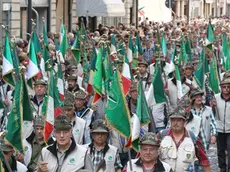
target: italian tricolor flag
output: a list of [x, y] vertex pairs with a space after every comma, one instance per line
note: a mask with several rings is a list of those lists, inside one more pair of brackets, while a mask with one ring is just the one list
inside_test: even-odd
[[57, 84], [60, 97], [61, 101], [64, 101], [64, 82], [62, 72], [61, 65], [62, 64], [58, 63], [58, 73]]
[[116, 53], [117, 52], [116, 47], [116, 42], [114, 34], [112, 34], [111, 39], [111, 49], [110, 47], [111, 53]]
[[49, 137], [51, 134], [53, 130], [54, 122], [56, 117], [62, 113], [62, 103], [60, 100], [59, 96], [58, 91], [55, 80], [54, 71], [51, 71], [50, 74], [49, 82], [48, 87], [47, 94], [44, 99], [44, 103], [42, 109], [42, 111], [44, 115], [46, 120], [45, 121], [44, 135], [44, 139], [47, 143]]
[[129, 62], [127, 57], [125, 57], [125, 60], [122, 73], [122, 83], [125, 96], [126, 95], [128, 94], [131, 83], [131, 74], [130, 69]]
[[133, 58], [133, 44], [132, 39], [132, 35], [131, 33], [129, 39], [128, 43], [128, 47], [127, 54], [129, 63], [130, 62], [132, 62]]
[[12, 86], [16, 85], [14, 83], [14, 82], [12, 74], [13, 70], [14, 70], [12, 56], [10, 46], [8, 35], [7, 31], [6, 33], [5, 42], [5, 46], [3, 56], [2, 72], [3, 78], [4, 81]]
[[39, 72], [38, 64], [37, 60], [34, 46], [33, 41], [30, 41], [30, 45], [29, 58], [29, 62], [28, 67], [27, 74], [26, 74], [28, 82], [30, 87], [32, 87], [32, 78], [38, 74]]

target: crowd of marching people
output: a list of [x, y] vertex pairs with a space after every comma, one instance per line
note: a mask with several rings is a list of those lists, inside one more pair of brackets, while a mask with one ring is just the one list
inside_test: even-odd
[[[9, 49], [6, 44], [2, 53], [0, 92], [1, 106], [0, 120], [1, 124], [0, 145], [0, 167], [6, 171], [33, 172], [72, 172], [76, 171], [103, 172], [142, 172], [185, 172], [208, 172], [212, 171], [207, 153], [211, 144], [217, 145], [218, 166], [221, 172], [230, 172], [230, 42], [229, 38], [230, 26], [230, 19], [225, 17], [207, 19], [199, 18], [192, 19], [188, 22], [178, 18], [168, 23], [150, 21], [146, 18], [136, 29], [134, 25], [127, 27], [120, 23], [116, 26], [107, 27], [100, 24], [93, 33], [82, 22], [77, 29], [72, 32], [66, 33], [65, 27], [61, 27], [61, 33], [47, 33], [44, 25], [43, 34], [32, 32], [30, 41], [19, 39], [11, 39], [7, 32]], [[13, 86], [8, 77], [7, 67], [10, 53], [14, 64], [18, 63], [17, 70], [11, 71], [15, 82]], [[14, 114], [21, 113], [21, 136], [16, 134], [17, 123], [12, 122]], [[18, 100], [20, 93], [16, 83], [26, 83], [26, 90], [23, 94], [23, 99]], [[22, 140], [22, 151], [11, 140], [19, 136]], [[30, 124], [25, 116], [25, 112], [30, 112], [33, 119]], [[37, 67], [36, 75], [29, 74]], [[29, 101], [26, 103], [26, 94], [28, 90]], [[130, 132], [128, 138], [126, 129]], [[25, 107], [21, 109], [16, 107]]]

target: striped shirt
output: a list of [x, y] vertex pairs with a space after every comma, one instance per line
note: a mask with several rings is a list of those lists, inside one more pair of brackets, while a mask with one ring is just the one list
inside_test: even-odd
[[152, 62], [152, 59], [154, 55], [154, 48], [145, 48], [144, 51], [143, 56], [145, 61], [149, 64], [153, 63]]
[[[203, 124], [202, 126], [203, 120], [201, 122], [200, 134], [198, 135], [200, 136], [205, 149], [207, 152], [209, 145], [209, 140], [206, 140], [207, 136], [206, 138], [206, 134]], [[211, 110], [210, 116], [211, 121], [210, 123], [211, 127], [210, 127], [211, 129], [210, 134], [211, 132], [211, 136], [213, 136], [217, 134], [216, 123], [214, 115], [212, 111]], [[191, 111], [193, 115], [196, 115], [202, 118], [201, 119], [204, 119], [202, 117], [202, 113], [205, 109], [205, 107], [206, 106], [202, 105], [199, 111], [196, 111], [195, 107], [192, 108]]]

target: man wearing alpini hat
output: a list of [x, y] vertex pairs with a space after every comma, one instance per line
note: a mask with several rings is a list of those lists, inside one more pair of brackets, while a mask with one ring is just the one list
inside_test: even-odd
[[70, 119], [73, 127], [73, 131], [72, 133], [76, 143], [82, 145], [84, 142], [84, 136], [86, 125], [86, 121], [83, 119], [75, 115], [74, 102], [74, 95], [70, 92], [66, 90], [65, 91], [65, 96], [64, 105], [63, 109], [66, 114]]
[[[5, 172], [10, 171], [7, 169], [9, 168], [13, 171], [22, 172], [27, 172], [27, 169], [25, 165], [18, 161], [16, 159], [14, 155], [14, 151], [15, 152], [13, 147], [6, 142], [3, 137], [4, 137], [4, 132], [2, 137], [1, 135], [2, 138], [0, 138], [0, 148], [3, 156], [6, 161], [4, 161], [1, 157], [2, 164], [1, 171], [7, 171]], [[9, 167], [8, 167], [7, 167], [6, 163], [8, 163]]]
[[[220, 85], [221, 89], [221, 93], [216, 94], [215, 96], [215, 100], [213, 100], [212, 105], [217, 108], [216, 109], [216, 113], [215, 117], [217, 125], [217, 143], [218, 157], [218, 161], [219, 167], [221, 172], [226, 172], [230, 170], [230, 122], [230, 115], [229, 117], [230, 111], [230, 78], [226, 78], [221, 81]], [[228, 166], [226, 163], [226, 156], [225, 151], [229, 152], [228, 153]]]
[[34, 119], [34, 129], [32, 133], [27, 138], [23, 140], [24, 150], [24, 163], [27, 167], [29, 172], [33, 172], [35, 169], [36, 168], [39, 156], [42, 149], [43, 148], [47, 146], [47, 144], [49, 145], [53, 143], [54, 141], [52, 137], [51, 136], [46, 144], [44, 141], [44, 128], [45, 124], [44, 117], [42, 116], [36, 116]]
[[86, 103], [87, 97], [87, 92], [86, 92], [81, 89], [75, 93], [75, 100], [74, 104], [75, 110], [75, 115], [80, 118], [84, 119], [86, 122], [86, 127], [84, 137], [84, 143], [86, 144], [91, 142], [90, 133], [89, 125], [93, 122], [94, 118], [94, 112], [91, 108], [87, 107]]
[[146, 133], [142, 138], [139, 143], [140, 147], [140, 158], [131, 160], [132, 168], [133, 168], [131, 171], [130, 166], [130, 162], [128, 162], [126, 168], [125, 166], [124, 172], [129, 172], [133, 171], [138, 172], [148, 171], [155, 172], [156, 171], [172, 172], [172, 170], [169, 164], [166, 163], [161, 161], [159, 158], [159, 153], [160, 141], [156, 134], [154, 133]]
[[46, 93], [47, 86], [47, 82], [45, 80], [41, 79], [37, 80], [36, 80], [34, 84], [35, 97], [34, 95], [31, 99], [32, 104], [35, 109], [36, 113], [41, 116], [42, 115], [42, 111], [43, 99]]
[[99, 120], [95, 120], [92, 124], [91, 131], [92, 143], [88, 145], [86, 145], [90, 154], [90, 156], [92, 160], [95, 172], [97, 172], [101, 170], [107, 172], [121, 172], [122, 167], [119, 155], [118, 150], [117, 148], [107, 143], [107, 139], [109, 134], [109, 131], [107, 127], [104, 122], [104, 120], [98, 119]]
[[193, 89], [190, 94], [191, 108], [191, 112], [192, 114], [200, 117], [202, 125], [201, 126], [199, 135], [202, 140], [202, 142], [206, 151], [209, 149], [209, 143], [214, 144], [215, 144], [216, 140], [217, 131], [216, 130], [216, 121], [211, 107], [207, 106], [205, 106], [203, 102], [202, 103], [204, 93], [203, 91], [197, 88], [198, 89]]
[[87, 153], [87, 149], [80, 145], [76, 144], [75, 140], [72, 137], [72, 127], [71, 120], [64, 114], [60, 114], [62, 115], [57, 116], [54, 122], [54, 133], [56, 140], [53, 144], [42, 149], [41, 155], [39, 160], [38, 163], [38, 167], [37, 172], [56, 172], [77, 171], [81, 169], [87, 169], [93, 171], [92, 164], [90, 158]]
[[186, 121], [187, 119], [187, 115], [185, 110], [184, 107], [178, 106], [173, 111], [169, 116], [170, 120], [170, 125], [171, 123], [170, 129], [161, 130], [160, 135], [162, 139], [160, 146], [160, 159], [165, 162], [169, 164], [171, 166], [173, 171], [176, 172], [188, 171], [193, 167], [195, 159], [197, 158], [204, 171], [205, 172], [209, 172], [211, 171], [209, 161], [201, 141], [200, 138], [195, 136], [192, 131], [187, 131], [185, 128]]
[[68, 91], [72, 92], [74, 94], [79, 90], [79, 86], [77, 82], [78, 77], [74, 75], [70, 75], [70, 77], [69, 75], [67, 79], [68, 85]]
[[142, 83], [144, 92], [148, 90], [151, 83], [151, 76], [147, 69], [148, 69], [148, 65], [146, 61], [143, 58], [142, 60], [138, 62], [138, 69], [139, 73], [135, 76], [134, 75], [135, 80], [143, 82]]

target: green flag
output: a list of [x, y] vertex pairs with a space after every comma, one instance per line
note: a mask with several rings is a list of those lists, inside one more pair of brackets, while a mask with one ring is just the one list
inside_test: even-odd
[[47, 30], [46, 27], [45, 20], [43, 20], [43, 33], [44, 45], [47, 46], [48, 46], [49, 42], [48, 44]]
[[117, 52], [116, 41], [115, 36], [113, 33], [111, 36], [111, 45], [110, 50], [111, 48], [111, 54], [112, 52], [115, 53]]
[[192, 56], [191, 43], [189, 39], [187, 39], [185, 45], [186, 53], [188, 57], [188, 59], [191, 63], [192, 59]]
[[30, 60], [27, 68], [27, 73], [26, 75], [28, 80], [28, 84], [32, 89], [32, 78], [36, 76], [39, 72], [38, 63], [37, 61], [35, 48], [32, 40], [30, 43], [29, 59]]
[[143, 82], [139, 81], [138, 86], [138, 94], [136, 110], [136, 114], [132, 114], [137, 116], [133, 116], [132, 125], [132, 146], [134, 149], [134, 150], [138, 152], [139, 148], [138, 146], [140, 133], [140, 127], [145, 125], [151, 122], [150, 116], [151, 114], [148, 107], [145, 97], [145, 95], [143, 91], [142, 83]]
[[152, 84], [154, 88], [154, 96], [156, 103], [160, 103], [165, 102], [167, 101], [165, 96], [164, 89], [164, 85], [162, 79], [161, 69], [160, 68], [158, 64], [158, 67], [156, 69], [155, 74], [152, 81]]
[[37, 56], [38, 53], [41, 53], [41, 49], [39, 40], [36, 30], [34, 30], [32, 34], [32, 39], [33, 45]]
[[81, 58], [80, 53], [80, 43], [78, 35], [77, 34], [73, 45], [71, 49], [78, 64], [79, 63], [80, 63]]
[[186, 49], [184, 39], [184, 37], [182, 37], [180, 49], [179, 63], [180, 65], [182, 61], [182, 63], [187, 63], [188, 62], [188, 58], [186, 53]]
[[219, 87], [219, 80], [218, 73], [217, 64], [217, 60], [215, 56], [213, 56], [213, 58], [211, 62], [210, 71], [210, 85], [212, 89], [212, 91], [216, 94], [220, 92]]
[[207, 32], [206, 46], [213, 43], [214, 41], [214, 33], [213, 28], [211, 22], [209, 22]]
[[114, 129], [122, 136], [127, 139], [129, 139], [131, 134], [130, 116], [129, 111], [125, 97], [122, 90], [122, 84], [121, 86], [122, 81], [121, 80], [121, 76], [119, 72], [117, 71], [115, 71], [113, 76], [113, 80], [111, 84], [110, 90], [108, 96], [107, 104], [105, 110], [105, 116], [107, 121], [113, 129]]
[[103, 72], [102, 72], [103, 74], [104, 82], [106, 90], [107, 92], [109, 89], [109, 84], [113, 77], [113, 73], [112, 66], [109, 59], [108, 53], [107, 53], [105, 48], [104, 49], [103, 58]]
[[205, 66], [205, 50], [203, 49], [201, 53], [197, 68], [194, 74], [194, 78], [201, 90], [203, 90], [204, 86], [204, 82]]
[[95, 103], [101, 98], [102, 94], [102, 87], [103, 71], [102, 55], [103, 51], [102, 53], [102, 47], [100, 47], [97, 54], [96, 63], [96, 68], [94, 74], [93, 82], [92, 85], [94, 89], [95, 94], [94, 97], [93, 103]]
[[61, 43], [60, 48], [60, 52], [62, 53], [63, 59], [65, 57], [66, 51], [69, 47], [68, 42], [67, 36], [66, 33], [66, 29], [64, 25], [63, 25], [62, 29], [63, 27], [62, 32], [63, 32], [62, 35]]
[[6, 32], [5, 37], [5, 46], [3, 56], [2, 70], [2, 74], [3, 80], [7, 83], [12, 86], [15, 86], [14, 79], [12, 74], [14, 70], [14, 67], [12, 57], [10, 44], [7, 30]]
[[164, 33], [163, 31], [162, 36], [161, 42], [162, 44], [161, 43], [162, 48], [161, 46], [164, 57], [166, 57], [167, 53], [167, 47], [165, 38]]
[[30, 102], [28, 95], [27, 87], [25, 83], [24, 79], [21, 74], [20, 77], [20, 78], [16, 83], [15, 89], [14, 96], [13, 106], [10, 113], [8, 117], [8, 122], [6, 128], [7, 131], [5, 136], [5, 140], [17, 150], [17, 151], [22, 152], [23, 152], [22, 137], [22, 120], [31, 121], [33, 120], [31, 107]]
[[81, 33], [81, 37], [83, 41], [87, 41], [87, 35], [85, 27], [84, 22], [81, 22], [81, 28], [80, 33], [81, 31], [80, 35]]
[[[224, 66], [225, 70], [230, 70], [230, 48], [229, 50], [230, 46], [230, 42], [227, 42], [227, 54], [226, 58], [224, 56], [224, 59], [226, 59], [225, 63]], [[224, 62], [224, 60], [222, 61]]]
[[148, 92], [146, 94], [146, 99], [149, 107], [150, 107], [156, 104], [165, 102], [167, 101], [166, 98], [164, 91], [164, 85], [162, 80], [162, 76], [161, 72], [160, 65], [157, 64], [159, 62], [156, 62], [157, 66], [156, 64], [156, 67], [153, 79], [152, 78], [152, 83], [149, 88]]
[[223, 53], [224, 57], [227, 57], [227, 36], [225, 32], [222, 34], [222, 43]]

